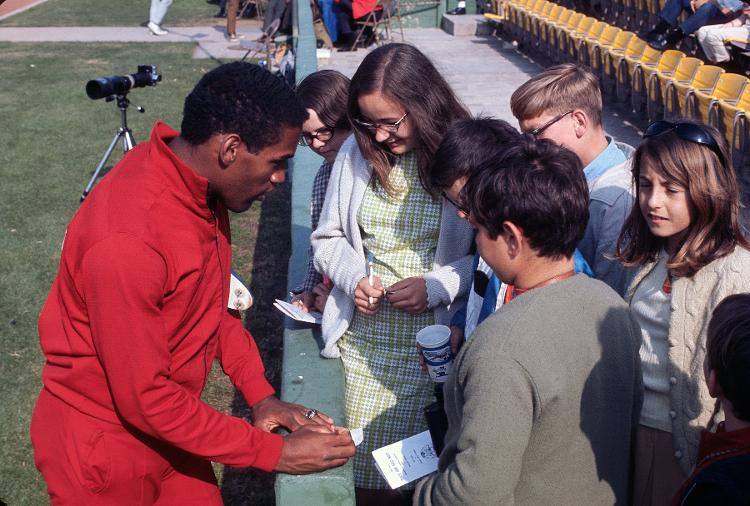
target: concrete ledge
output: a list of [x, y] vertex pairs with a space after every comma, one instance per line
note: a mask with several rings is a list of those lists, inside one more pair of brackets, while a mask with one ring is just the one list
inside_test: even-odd
[[486, 21], [482, 15], [454, 15], [444, 14], [441, 21], [441, 28], [450, 35], [457, 36], [464, 36], [487, 35], [491, 34], [493, 30]]
[[[319, 327], [298, 324], [287, 318], [285, 322], [281, 398], [288, 402], [299, 403], [319, 410], [333, 417], [338, 425], [345, 425], [343, 408], [344, 386], [343, 368], [340, 360], [326, 359], [319, 356], [320, 344]], [[313, 179], [323, 160], [306, 147], [299, 147], [289, 167], [292, 190], [292, 228], [291, 232], [292, 250], [288, 272], [288, 284], [291, 288], [302, 280], [306, 271], [310, 231], [309, 205]], [[352, 465], [350, 461], [344, 466], [321, 473], [302, 476], [278, 474], [275, 483], [276, 505], [281, 506], [314, 505], [354, 506], [355, 502]], [[316, 46], [309, 0], [294, 0], [294, 35], [296, 42], [295, 79], [299, 82], [317, 69]]]

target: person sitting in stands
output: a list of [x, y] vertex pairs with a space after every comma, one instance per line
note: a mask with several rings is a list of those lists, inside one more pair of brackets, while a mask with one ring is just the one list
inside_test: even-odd
[[728, 62], [731, 58], [724, 41], [731, 39], [736, 40], [745, 41], [745, 43], [750, 44], [750, 7], [745, 3], [741, 15], [733, 20], [723, 24], [711, 25], [707, 25], [700, 28], [696, 33], [696, 37], [707, 59], [712, 63], [721, 63]]
[[[667, 0], [665, 7], [659, 12], [659, 21], [654, 29], [642, 36], [652, 48], [662, 51], [673, 46], [685, 36], [693, 33], [702, 27], [712, 22], [726, 22], [742, 10], [744, 3], [739, 0]], [[683, 10], [690, 13], [689, 17], [677, 27], [676, 25], [679, 17]]]

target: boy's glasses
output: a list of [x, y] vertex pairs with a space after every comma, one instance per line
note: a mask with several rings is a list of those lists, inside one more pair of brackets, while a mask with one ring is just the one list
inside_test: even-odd
[[298, 140], [298, 144], [302, 146], [310, 146], [315, 138], [316, 139], [322, 142], [326, 142], [332, 138], [335, 129], [328, 127], [324, 127], [312, 132], [303, 132]]
[[701, 126], [696, 124], [683, 122], [674, 123], [664, 120], [660, 120], [652, 123], [647, 127], [643, 135], [643, 139], [660, 135], [672, 131], [681, 139], [690, 142], [703, 145], [711, 149], [719, 158], [723, 165], [726, 165], [726, 161], [716, 140], [708, 130]]
[[451, 204], [460, 212], [464, 214], [467, 218], [471, 215], [469, 209], [464, 206], [461, 205], [449, 197], [445, 191], [442, 191], [441, 194], [443, 198]]
[[376, 133], [377, 130], [382, 130], [388, 133], [395, 133], [399, 130], [400, 125], [408, 115], [408, 111], [398, 120], [394, 123], [378, 123], [380, 122], [373, 123], [362, 121], [355, 118], [354, 122], [367, 130], [372, 134]]
[[564, 113], [558, 115], [553, 118], [541, 126], [536, 128], [529, 131], [528, 134], [534, 137], [537, 137], [543, 133], [547, 129], [557, 122], [564, 118], [566, 116], [574, 112], [574, 110], [571, 110]]

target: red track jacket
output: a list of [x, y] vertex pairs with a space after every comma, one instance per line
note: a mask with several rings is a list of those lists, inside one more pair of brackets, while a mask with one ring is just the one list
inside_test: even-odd
[[228, 213], [220, 203], [211, 208], [207, 201], [208, 181], [178, 159], [166, 144], [179, 133], [157, 122], [150, 140], [130, 151], [119, 165], [102, 181], [82, 205], [67, 229], [58, 273], [39, 320], [40, 343], [47, 360], [43, 373], [44, 386], [54, 395], [84, 413], [109, 423], [127, 424], [152, 437], [199, 456], [234, 466], [250, 466], [271, 471], [280, 459], [282, 436], [261, 431], [239, 418], [223, 415], [199, 400], [215, 356], [250, 405], [274, 393], [264, 377], [264, 368], [251, 335], [245, 330], [237, 313], [227, 309], [231, 262], [231, 249]]

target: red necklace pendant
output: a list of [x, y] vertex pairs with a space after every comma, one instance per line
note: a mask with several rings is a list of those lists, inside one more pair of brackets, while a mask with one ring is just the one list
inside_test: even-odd
[[667, 294], [671, 294], [672, 290], [672, 280], [670, 274], [669, 276], [668, 274], [663, 283], [662, 288], [663, 293]]

